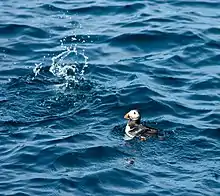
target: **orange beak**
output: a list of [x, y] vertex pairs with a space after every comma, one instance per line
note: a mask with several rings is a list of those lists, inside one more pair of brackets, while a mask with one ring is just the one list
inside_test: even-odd
[[129, 119], [129, 114], [127, 114], [129, 113], [125, 114], [124, 118], [127, 119]]

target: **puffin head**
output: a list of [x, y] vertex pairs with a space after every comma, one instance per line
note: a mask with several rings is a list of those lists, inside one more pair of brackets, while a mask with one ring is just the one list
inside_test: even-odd
[[131, 110], [131, 111], [126, 114], [125, 114], [124, 118], [129, 120], [136, 121], [140, 121], [141, 117], [141, 116], [138, 110]]

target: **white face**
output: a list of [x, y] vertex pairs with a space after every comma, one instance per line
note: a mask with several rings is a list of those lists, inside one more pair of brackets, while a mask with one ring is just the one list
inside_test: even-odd
[[128, 115], [131, 120], [138, 120], [140, 117], [140, 115], [138, 111], [136, 110], [131, 110], [128, 114]]

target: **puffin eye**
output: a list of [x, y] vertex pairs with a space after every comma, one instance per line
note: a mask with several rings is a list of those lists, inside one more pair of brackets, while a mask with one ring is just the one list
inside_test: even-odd
[[136, 114], [136, 112], [133, 113]]

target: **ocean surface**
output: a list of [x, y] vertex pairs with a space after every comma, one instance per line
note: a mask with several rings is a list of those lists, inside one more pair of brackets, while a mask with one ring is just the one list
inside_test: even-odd
[[[220, 4], [219, 0], [71, 0], [67, 1], [61, 0], [0, 0], [0, 195], [15, 196], [73, 196], [131, 195], [144, 196], [215, 196], [220, 195]], [[141, 112], [143, 123], [159, 129], [163, 137], [149, 138], [146, 142], [135, 139], [128, 141], [123, 140], [126, 121], [123, 117], [129, 110], [138, 108]]]

